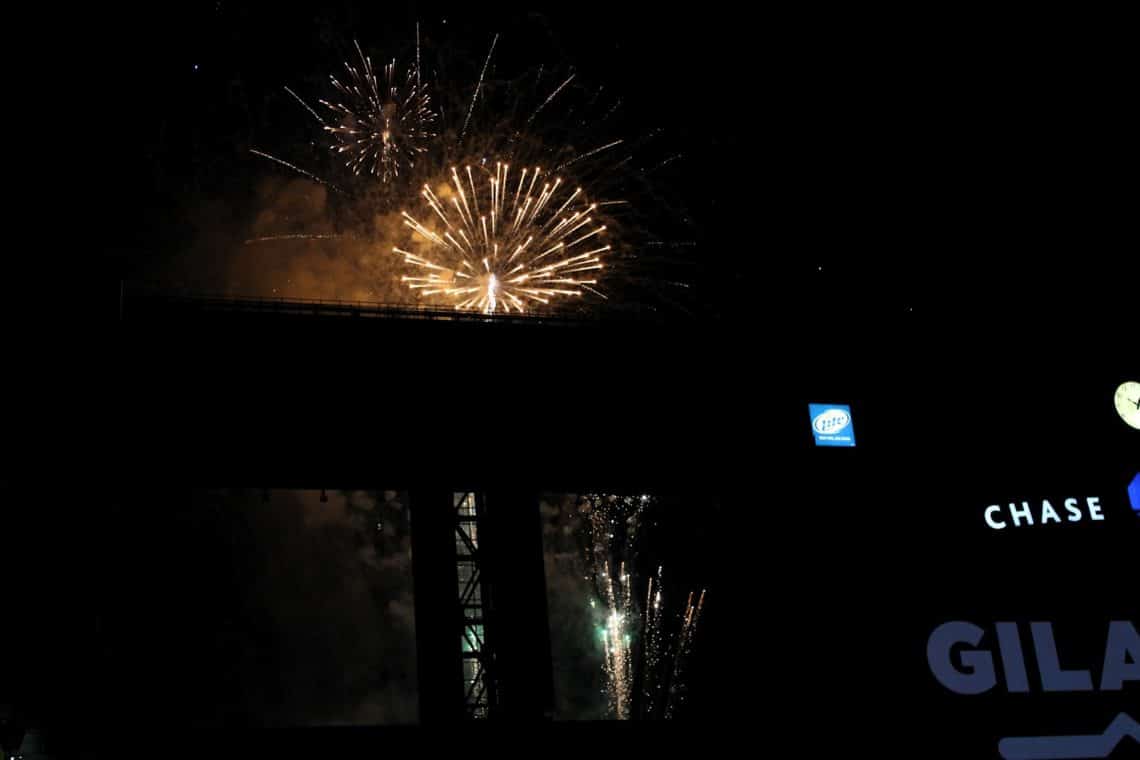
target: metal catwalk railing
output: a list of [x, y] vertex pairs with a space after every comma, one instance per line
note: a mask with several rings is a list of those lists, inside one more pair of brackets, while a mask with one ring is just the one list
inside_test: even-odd
[[120, 320], [132, 319], [138, 313], [153, 313], [164, 310], [215, 312], [234, 312], [333, 317], [527, 324], [553, 324], [576, 325], [616, 322], [654, 324], [664, 323], [665, 319], [659, 311], [648, 307], [573, 311], [542, 309], [529, 309], [525, 312], [500, 312], [492, 314], [417, 303], [392, 303], [330, 299], [319, 299], [232, 295], [186, 291], [123, 282], [120, 287]]

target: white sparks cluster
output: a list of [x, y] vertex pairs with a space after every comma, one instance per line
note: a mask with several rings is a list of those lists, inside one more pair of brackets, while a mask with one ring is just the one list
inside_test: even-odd
[[[669, 625], [665, 608], [663, 566], [648, 578], [643, 610], [639, 612], [635, 603], [636, 583], [631, 574], [643, 517], [653, 501], [650, 496], [623, 496], [592, 494], [583, 497], [582, 507], [588, 533], [587, 562], [591, 566], [594, 596], [590, 600], [592, 614], [602, 613], [597, 629], [603, 655], [604, 690], [610, 715], [619, 720], [675, 718], [687, 695], [687, 672], [706, 592], [689, 595], [679, 621], [679, 631]], [[641, 683], [639, 704], [634, 704], [634, 683]], [[614, 561], [619, 569], [616, 574], [610, 573]]]
[[604, 297], [596, 288], [598, 272], [604, 268], [602, 258], [612, 247], [600, 241], [607, 228], [592, 217], [598, 205], [588, 203], [581, 187], [567, 193], [560, 177], [548, 178], [540, 168], [523, 168], [516, 182], [507, 163], [496, 162], [493, 168], [466, 166], [463, 175], [453, 166], [443, 199], [426, 184], [421, 194], [434, 216], [430, 227], [404, 210], [404, 221], [421, 243], [418, 253], [397, 247], [392, 250], [423, 274], [402, 276], [402, 283], [424, 296], [445, 296], [458, 310], [477, 310], [485, 313], [523, 311], [538, 304], [548, 306], [556, 298], [581, 296], [586, 290]]

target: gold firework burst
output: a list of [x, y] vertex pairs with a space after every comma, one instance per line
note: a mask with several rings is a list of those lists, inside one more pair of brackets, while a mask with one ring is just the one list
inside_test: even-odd
[[586, 290], [605, 297], [594, 287], [610, 245], [601, 243], [607, 228], [593, 217], [599, 204], [589, 202], [581, 186], [569, 193], [560, 177], [548, 177], [540, 167], [523, 169], [516, 183], [507, 163], [496, 162], [493, 168], [466, 166], [463, 173], [452, 167], [450, 184], [441, 184], [439, 195], [426, 184], [420, 193], [434, 215], [432, 228], [403, 211], [404, 223], [414, 231], [421, 253], [395, 247], [393, 251], [423, 274], [402, 276], [403, 283], [424, 296], [443, 296], [461, 310], [521, 312], [537, 304], [548, 305], [555, 299], [581, 296]]

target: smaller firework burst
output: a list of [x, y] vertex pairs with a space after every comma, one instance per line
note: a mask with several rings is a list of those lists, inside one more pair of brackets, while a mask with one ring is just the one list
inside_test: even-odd
[[[704, 591], [695, 599], [691, 592], [679, 620], [665, 614], [664, 569], [661, 565], [647, 581], [644, 597], [640, 596], [632, 571], [645, 516], [654, 502], [650, 496], [593, 495], [585, 496], [580, 504], [587, 534], [586, 555], [593, 582], [593, 595], [589, 605], [598, 619], [598, 633], [603, 652], [604, 691], [610, 715], [620, 720], [674, 718], [687, 696], [687, 672], [705, 596]], [[637, 610], [638, 598], [644, 598], [644, 608]], [[669, 623], [670, 619], [679, 623], [679, 628]]]
[[425, 184], [421, 194], [433, 215], [430, 226], [404, 211], [405, 225], [412, 229], [422, 248], [419, 253], [395, 247], [394, 252], [425, 274], [402, 276], [402, 283], [426, 296], [441, 296], [450, 300], [458, 310], [521, 312], [537, 305], [549, 306], [554, 299], [581, 296], [585, 290], [601, 295], [595, 288], [597, 273], [605, 267], [601, 259], [612, 247], [600, 241], [607, 228], [594, 218], [599, 204], [589, 202], [582, 187], [566, 193], [562, 177], [549, 178], [540, 167], [522, 169], [515, 181], [508, 163], [495, 162], [493, 171], [481, 165], [451, 169], [451, 184], [440, 184], [440, 195]]
[[435, 137], [434, 124], [436, 119], [427, 85], [421, 81], [419, 69], [415, 64], [410, 65], [402, 77], [398, 76], [395, 59], [383, 67], [383, 82], [377, 77], [370, 58], [365, 56], [357, 42], [355, 46], [360, 60], [356, 65], [345, 61], [347, 76], [344, 83], [334, 76], [329, 78], [341, 97], [337, 102], [319, 101], [333, 113], [333, 123], [325, 123], [324, 128], [336, 140], [333, 148], [344, 160], [347, 167], [355, 174], [371, 174], [386, 183], [413, 166], [418, 156], [428, 150], [428, 143]]

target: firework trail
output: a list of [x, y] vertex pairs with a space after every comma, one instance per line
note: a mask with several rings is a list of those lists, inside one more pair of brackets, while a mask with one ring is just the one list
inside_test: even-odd
[[672, 719], [687, 695], [687, 686], [684, 675], [691, 653], [694, 634], [704, 602], [705, 592], [703, 589], [696, 604], [693, 603], [693, 592], [689, 593], [682, 625], [677, 641], [665, 712], [665, 719]]
[[533, 112], [527, 120], [526, 126], [529, 127], [542, 109], [555, 99], [555, 97], [575, 78], [573, 73], [568, 78], [553, 91]]
[[561, 164], [557, 168], [560, 170], [570, 166], [582, 160], [589, 158], [602, 152], [610, 148], [615, 147], [623, 143], [623, 140], [616, 140], [577, 156]]
[[244, 243], [248, 245], [257, 243], [272, 242], [286, 240], [330, 240], [339, 239], [343, 236], [330, 234], [302, 233], [284, 234], [264, 236], [248, 239]]
[[339, 187], [285, 160], [256, 149], [251, 149], [249, 152], [277, 163], [320, 184], [328, 187], [337, 192], [342, 192]]
[[657, 699], [659, 695], [659, 675], [662, 661], [667, 652], [667, 646], [662, 629], [662, 583], [663, 567], [659, 566], [655, 577], [649, 577], [644, 616], [644, 640], [643, 644], [644, 660], [644, 673], [642, 685], [643, 713], [651, 716], [655, 714]]
[[295, 92], [286, 85], [283, 89], [290, 95], [303, 107], [319, 122], [323, 125], [325, 124], [324, 119]]
[[[596, 273], [604, 268], [601, 257], [612, 248], [599, 239], [607, 227], [593, 219], [598, 204], [589, 204], [581, 187], [566, 193], [561, 176], [548, 179], [541, 168], [523, 168], [516, 184], [506, 163], [495, 162], [493, 174], [482, 167], [466, 166], [463, 175], [454, 166], [444, 200], [425, 184], [421, 195], [442, 226], [429, 227], [405, 211], [404, 220], [420, 243], [421, 253], [394, 247], [405, 263], [424, 271], [422, 275], [401, 277], [407, 286], [425, 296], [444, 296], [459, 310], [522, 312], [536, 304], [549, 305], [554, 298], [581, 296], [586, 289], [596, 293]], [[476, 173], [487, 175], [476, 181]]]
[[493, 40], [479, 77], [464, 123], [459, 135], [461, 141], [465, 136], [477, 101], [484, 84], [487, 69], [490, 63], [499, 35], [496, 34]]
[[618, 719], [624, 720], [630, 718], [634, 677], [634, 659], [632, 647], [633, 621], [631, 585], [623, 562], [616, 576], [610, 576], [608, 563], [605, 574], [609, 591], [608, 612], [603, 630], [603, 641], [605, 658], [604, 665], [607, 677], [607, 694], [610, 709]]

